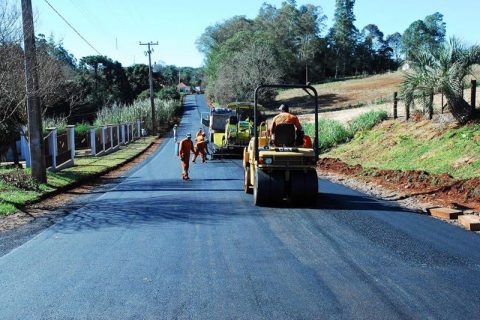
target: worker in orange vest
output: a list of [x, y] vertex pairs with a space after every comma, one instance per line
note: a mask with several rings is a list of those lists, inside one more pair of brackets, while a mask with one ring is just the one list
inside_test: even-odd
[[189, 167], [189, 165], [190, 153], [194, 153], [194, 147], [193, 143], [191, 139], [191, 134], [187, 134], [185, 139], [182, 140], [179, 145], [179, 159], [181, 160], [182, 166], [182, 179], [185, 180], [190, 180], [188, 173]]
[[201, 133], [201, 135], [197, 136], [196, 139], [195, 155], [192, 161], [194, 163], [199, 154], [201, 155], [202, 163], [206, 162], [206, 159], [207, 145], [205, 137], [205, 133]]
[[201, 135], [202, 137], [202, 133], [204, 135], [202, 128], [199, 128], [199, 129], [196, 134], [196, 138], [200, 137]]
[[303, 145], [304, 136], [304, 132], [299, 120], [297, 116], [294, 115], [289, 112], [289, 107], [287, 104], [283, 104], [279, 107], [280, 113], [273, 118], [270, 131], [273, 134], [275, 131], [275, 127], [280, 124], [286, 123], [287, 124], [293, 124], [296, 129], [296, 145]]

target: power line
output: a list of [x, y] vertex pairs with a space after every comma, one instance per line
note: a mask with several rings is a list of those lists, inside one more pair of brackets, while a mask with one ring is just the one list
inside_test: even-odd
[[50, 4], [48, 0], [43, 0], [48, 4], [46, 5], [50, 6], [53, 11], [68, 25], [82, 40], [94, 50], [97, 54], [102, 55], [99, 51], [78, 32], [57, 10]]

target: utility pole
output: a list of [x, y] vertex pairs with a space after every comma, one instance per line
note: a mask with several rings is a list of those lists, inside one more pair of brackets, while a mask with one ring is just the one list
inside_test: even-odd
[[31, 160], [32, 178], [41, 183], [47, 183], [45, 155], [42, 132], [42, 123], [40, 105], [40, 101], [37, 94], [38, 90], [38, 83], [36, 53], [33, 17], [31, 0], [21, 0], [23, 28], [24, 44], [24, 55], [26, 83], [28, 126]]
[[151, 57], [151, 53], [153, 52], [153, 48], [151, 48], [151, 46], [158, 45], [158, 41], [154, 43], [152, 42], [145, 43], [139, 42], [139, 45], [147, 45], [149, 49], [145, 52], [146, 56], [148, 53], [149, 67], [149, 73], [150, 101], [151, 105], [152, 121], [152, 131], [155, 136], [157, 133], [157, 126], [155, 114], [155, 109], [153, 93], [153, 78], [152, 74]]

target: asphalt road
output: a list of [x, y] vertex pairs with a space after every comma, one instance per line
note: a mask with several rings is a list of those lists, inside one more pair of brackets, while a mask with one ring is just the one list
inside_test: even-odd
[[[0, 319], [480, 319], [480, 236], [430, 217], [410, 212], [326, 181], [320, 181], [320, 192], [316, 207], [308, 209], [255, 207], [251, 196], [243, 193], [243, 174], [240, 160], [221, 160], [191, 165], [191, 181], [182, 181], [179, 161], [174, 156], [173, 139], [168, 139], [155, 154], [107, 192], [100, 190], [82, 206], [0, 258]], [[199, 126], [199, 111], [206, 108], [203, 96], [188, 96], [185, 115], [179, 130], [180, 134], [195, 133]]]

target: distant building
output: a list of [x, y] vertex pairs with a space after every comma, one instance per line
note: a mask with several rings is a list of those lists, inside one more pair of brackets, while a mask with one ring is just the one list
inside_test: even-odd
[[177, 85], [177, 89], [180, 93], [181, 92], [189, 93], [191, 90], [190, 86], [188, 86], [182, 82], [181, 82]]

